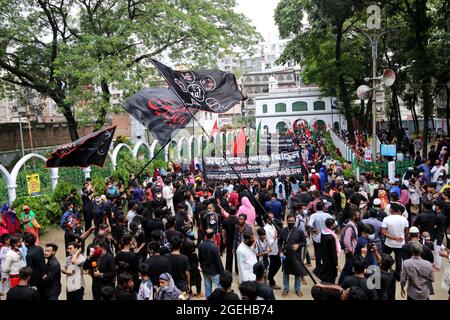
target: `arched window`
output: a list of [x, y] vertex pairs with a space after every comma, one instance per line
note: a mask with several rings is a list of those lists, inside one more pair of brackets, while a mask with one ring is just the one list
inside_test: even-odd
[[269, 80], [268, 76], [263, 76], [262, 81], [265, 82], [269, 81]]
[[292, 111], [306, 111], [308, 110], [308, 106], [306, 102], [300, 101], [296, 101], [298, 102], [294, 102], [292, 106]]
[[325, 102], [323, 101], [315, 101], [314, 104], [314, 111], [326, 110], [325, 109]]
[[286, 112], [286, 104], [284, 103], [277, 103], [275, 106], [275, 112]]
[[266, 134], [266, 136], [269, 132], [268, 126], [266, 124], [263, 128], [264, 134]]
[[266, 113], [268, 112], [268, 108], [267, 104], [265, 104], [262, 106], [263, 110], [263, 111], [261, 112]]
[[287, 130], [287, 126], [285, 122], [281, 121], [282, 122], [278, 122], [276, 126], [276, 130], [281, 133], [282, 132], [286, 132]]

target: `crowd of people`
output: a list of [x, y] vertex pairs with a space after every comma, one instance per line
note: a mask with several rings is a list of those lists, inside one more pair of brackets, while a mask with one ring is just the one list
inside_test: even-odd
[[[442, 168], [431, 167], [429, 158], [392, 181], [385, 177], [362, 175], [358, 179], [342, 177], [342, 165], [328, 159], [324, 151], [325, 139], [318, 134], [302, 136], [294, 130], [301, 153], [309, 171], [297, 176], [279, 176], [264, 179], [209, 181], [203, 177], [201, 169], [172, 164], [167, 170], [155, 170], [152, 176], [106, 179], [104, 189], [94, 185], [88, 178], [81, 190], [75, 190], [64, 198], [61, 211], [60, 229], [64, 234], [64, 249], [53, 243], [39, 243], [39, 224], [33, 211], [42, 209], [25, 206], [21, 208], [3, 206], [0, 259], [1, 275], [1, 293], [9, 300], [58, 300], [64, 280], [67, 300], [83, 300], [86, 288], [85, 275], [92, 277], [93, 300], [184, 300], [203, 297], [209, 300], [275, 300], [274, 290], [281, 290], [282, 296], [303, 297], [302, 286], [308, 282], [309, 267], [321, 282], [312, 287], [313, 298], [320, 300], [395, 300], [396, 283], [400, 282], [401, 296], [414, 300], [427, 300], [433, 293], [434, 273], [442, 268], [448, 268], [448, 254], [450, 246], [450, 175]], [[377, 269], [381, 279], [378, 287], [373, 287], [368, 278]], [[239, 294], [232, 291], [233, 273], [238, 274]], [[66, 261], [58, 261], [55, 253], [65, 249]], [[282, 283], [276, 283], [275, 276], [282, 272]], [[444, 277], [444, 284], [449, 285], [448, 271]], [[291, 275], [294, 279], [294, 291], [290, 290]], [[339, 265], [340, 255], [346, 261]]]

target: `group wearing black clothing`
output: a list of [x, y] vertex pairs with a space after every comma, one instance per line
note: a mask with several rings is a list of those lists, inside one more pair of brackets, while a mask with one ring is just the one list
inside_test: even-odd
[[[227, 218], [225, 218], [222, 224], [222, 237], [227, 240], [225, 244], [226, 250], [226, 258], [225, 269], [230, 272], [232, 272], [234, 255], [233, 251], [234, 247], [234, 237], [236, 230], [236, 226], [238, 223], [238, 219], [235, 214], [237, 209], [233, 208], [230, 212], [230, 216]], [[234, 258], [235, 262], [235, 269], [237, 273], [237, 262]]]
[[35, 245], [36, 237], [30, 233], [26, 233], [23, 237], [23, 240], [28, 249], [26, 257], [26, 263], [33, 271], [31, 275], [30, 282], [30, 286], [35, 286], [37, 289], [40, 297], [46, 297], [45, 286], [44, 287], [43, 277], [46, 272], [47, 268], [45, 260], [44, 251], [42, 247]]

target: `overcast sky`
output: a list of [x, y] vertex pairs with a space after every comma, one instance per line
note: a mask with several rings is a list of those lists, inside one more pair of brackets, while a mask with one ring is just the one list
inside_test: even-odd
[[277, 5], [280, 0], [237, 0], [237, 11], [244, 14], [251, 20], [253, 25], [257, 28], [257, 31], [261, 33], [265, 39], [269, 36], [273, 37], [276, 34], [278, 34], [278, 29], [275, 23], [273, 18], [275, 9]]

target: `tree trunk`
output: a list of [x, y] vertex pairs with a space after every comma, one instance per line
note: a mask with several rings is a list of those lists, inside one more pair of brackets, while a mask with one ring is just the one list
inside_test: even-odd
[[400, 109], [398, 101], [397, 89], [394, 85], [392, 88], [392, 106], [395, 118], [395, 132], [397, 139], [399, 143], [401, 142], [403, 137], [401, 128], [402, 130], [401, 116]]
[[[429, 125], [430, 115], [432, 114], [433, 104], [431, 93], [431, 89], [429, 86], [425, 85], [426, 86], [422, 86], [422, 93], [424, 122], [424, 137], [423, 154], [423, 158], [427, 158], [428, 147], [429, 129]], [[429, 78], [425, 79], [424, 79], [422, 83], [430, 83], [430, 79]]]
[[345, 84], [344, 78], [341, 73], [342, 72], [341, 65], [341, 43], [343, 34], [342, 33], [343, 21], [337, 26], [335, 53], [336, 66], [339, 73], [338, 78], [338, 91], [339, 101], [341, 101], [343, 106], [344, 115], [346, 119], [347, 125], [347, 130], [350, 144], [355, 144], [355, 138], [353, 120], [353, 115], [351, 109], [351, 99], [349, 96], [347, 88]]
[[70, 136], [71, 140], [74, 141], [79, 139], [79, 136], [77, 130], [77, 122], [75, 118], [71, 109], [71, 106], [64, 102], [64, 99], [59, 92], [54, 94], [51, 94], [50, 96], [61, 110], [63, 110], [63, 114], [66, 119]]
[[446, 122], [447, 128], [446, 132], [449, 132], [450, 128], [450, 89], [448, 85], [448, 83], [445, 84], [446, 98]]
[[414, 125], [416, 131], [420, 131], [419, 122], [415, 107], [417, 99], [417, 94], [415, 94], [413, 100], [411, 107], [411, 109]]
[[94, 130], [99, 130], [104, 126], [108, 107], [109, 107], [111, 94], [109, 88], [108, 84], [105, 79], [101, 81], [102, 95], [102, 100], [103, 102], [101, 106], [101, 110], [100, 111], [97, 119], [95, 123]]

